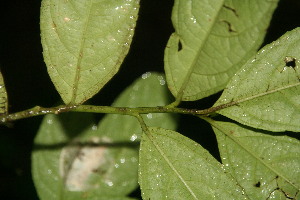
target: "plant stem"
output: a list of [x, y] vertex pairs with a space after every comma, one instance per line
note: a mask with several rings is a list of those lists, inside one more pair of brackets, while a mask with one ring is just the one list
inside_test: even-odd
[[105, 106], [83, 105], [72, 106], [66, 105], [61, 105], [56, 107], [46, 108], [38, 106], [34, 107], [30, 109], [10, 114], [0, 115], [0, 123], [4, 123], [30, 117], [48, 114], [57, 114], [65, 112], [86, 112], [97, 113], [116, 114], [136, 116], [141, 114], [156, 113], [175, 113], [180, 114], [199, 115], [203, 115], [203, 116], [211, 114], [217, 111], [222, 109], [237, 104], [233, 102], [231, 103], [225, 104], [218, 106], [202, 110], [173, 107], [168, 106], [148, 107], [138, 107], [134, 108], [126, 107], [117, 107]]

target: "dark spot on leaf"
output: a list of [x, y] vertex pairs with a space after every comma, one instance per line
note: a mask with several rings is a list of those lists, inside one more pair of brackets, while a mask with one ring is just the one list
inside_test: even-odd
[[179, 39], [178, 46], [178, 52], [182, 50], [182, 44], [180, 40]]
[[261, 185], [260, 181], [258, 181], [254, 186], [259, 188]]
[[236, 17], [238, 17], [237, 11], [233, 8], [229, 6], [225, 5], [223, 5], [223, 7], [233, 12]]
[[100, 171], [97, 169], [93, 169], [92, 172], [94, 173], [98, 173]]
[[233, 32], [237, 32], [237, 31], [233, 29], [232, 24], [226, 20], [222, 20], [220, 21], [224, 23], [228, 26], [228, 30], [231, 34]]
[[296, 66], [296, 59], [292, 57], [286, 56], [288, 57], [285, 57], [284, 61], [287, 67], [290, 67], [295, 68]]

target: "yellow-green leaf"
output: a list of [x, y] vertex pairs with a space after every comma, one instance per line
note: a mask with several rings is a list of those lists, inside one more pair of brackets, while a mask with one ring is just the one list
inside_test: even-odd
[[160, 128], [149, 128], [149, 135], [143, 134], [140, 149], [139, 183], [140, 183], [143, 199], [161, 199], [192, 200], [228, 199], [236, 199], [240, 200], [247, 199], [242, 190], [232, 178], [225, 173], [220, 163], [216, 160], [204, 149], [200, 145], [176, 132]]
[[300, 199], [300, 142], [296, 139], [286, 136], [276, 136], [273, 133], [250, 129], [232, 123], [212, 121], [211, 123], [216, 134], [222, 161], [225, 167], [226, 171], [231, 173], [237, 181], [245, 190], [250, 199], [256, 200], [261, 199]]
[[[138, 185], [137, 181], [138, 175], [138, 150], [140, 139], [141, 129], [140, 125], [135, 117], [111, 114], [106, 115], [96, 126], [93, 121], [92, 114], [88, 113], [67, 113], [60, 115], [48, 115], [44, 118], [34, 142], [35, 144], [32, 156], [33, 179], [40, 198], [54, 200], [58, 199], [67, 200], [85, 199], [94, 200], [127, 200], [126, 195], [134, 190]], [[125, 106], [129, 107], [150, 105], [155, 106], [162, 106], [170, 103], [169, 98], [169, 94], [162, 74], [152, 73], [148, 72], [123, 91], [113, 104], [115, 106]], [[175, 129], [176, 123], [172, 114], [164, 114], [154, 113], [145, 117], [145, 121], [150, 124]]]
[[167, 81], [171, 91], [178, 101], [190, 101], [197, 100], [215, 93], [223, 89], [227, 83], [237, 70], [256, 52], [262, 41], [273, 12], [277, 5], [277, 0], [267, 1], [269, 0], [175, 0], [172, 15], [172, 21], [176, 32], [172, 34], [165, 50], [165, 66]]
[[223, 106], [227, 107], [217, 112], [243, 124], [256, 128], [274, 131], [289, 131], [300, 132], [300, 27], [287, 33], [276, 41], [264, 47], [256, 56], [249, 60], [237, 74], [233, 78], [227, 86], [219, 100], [216, 102], [215, 106]]
[[58, 0], [43, 0], [41, 8], [41, 33], [44, 59], [46, 63], [49, 75], [57, 90], [66, 104], [80, 104], [95, 95], [117, 72], [129, 49], [133, 34], [138, 12], [139, 0], [70, 0], [66, 1]]

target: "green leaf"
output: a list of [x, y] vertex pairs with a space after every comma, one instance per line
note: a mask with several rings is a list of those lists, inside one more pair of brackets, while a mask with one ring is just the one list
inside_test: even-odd
[[238, 0], [175, 0], [172, 15], [172, 21], [176, 32], [172, 34], [165, 50], [165, 68], [168, 84], [171, 91], [177, 101], [193, 101], [210, 95], [222, 90], [233, 75], [256, 51], [263, 40], [265, 33], [273, 12], [277, 5], [277, 0], [271, 1], [252, 0], [246, 2]]
[[[65, 200], [88, 199], [101, 199], [105, 200], [122, 199], [127, 199], [125, 196], [137, 187], [138, 144], [129, 140], [121, 142], [115, 142], [110, 136], [105, 133], [100, 134], [97, 130], [97, 125], [93, 124], [92, 114], [74, 113], [68, 113], [61, 115], [47, 115], [44, 119], [39, 130], [34, 142], [35, 145], [32, 156], [32, 161], [33, 179], [39, 195], [40, 199], [61, 199]], [[123, 132], [116, 127], [116, 131]]]
[[245, 190], [247, 195], [253, 200], [262, 199], [299, 199], [300, 195], [300, 142], [293, 138], [286, 136], [276, 136], [271, 133], [248, 129], [242, 126], [231, 123], [213, 121], [211, 123], [216, 134], [222, 161], [225, 166], [226, 171], [230, 172], [235, 177], [238, 182]]
[[8, 110], [8, 99], [6, 90], [4, 81], [1, 71], [0, 72], [0, 115], [2, 114], [6, 114]]
[[[171, 100], [164, 76], [161, 74], [153, 72], [148, 72], [144, 74], [122, 93], [116, 100], [113, 104], [113, 106], [118, 107], [140, 107], [163, 106], [169, 104]], [[115, 138], [116, 140], [121, 139], [139, 140], [142, 132], [141, 127], [138, 121], [134, 117], [130, 116], [121, 115], [115, 114], [110, 114], [105, 117], [99, 124], [105, 124], [105, 126], [99, 125], [99, 132], [109, 133], [110, 136], [116, 135]], [[150, 126], [158, 126], [163, 128], [175, 130], [177, 126], [176, 116], [174, 114], [158, 113], [150, 113], [144, 116], [145, 123]], [[117, 125], [119, 130], [130, 130], [130, 133], [126, 134], [118, 132], [116, 132], [116, 127]]]
[[247, 199], [243, 194], [243, 192], [239, 186], [228, 176], [224, 172], [220, 163], [213, 158], [209, 153], [198, 144], [176, 132], [160, 128], [149, 128], [149, 135], [143, 134], [140, 149], [139, 183], [141, 187], [143, 199], [181, 199], [185, 200], [190, 199]]
[[[79, 113], [75, 115], [73, 112], [59, 116], [51, 115], [46, 116], [35, 139], [35, 148], [32, 156], [33, 164], [33, 174], [34, 180], [39, 196], [43, 199], [80, 199], [84, 197], [86, 199], [125, 199], [125, 196], [137, 187], [138, 149], [141, 130], [139, 123], [134, 117], [111, 114], [107, 115], [100, 121], [98, 126], [94, 124], [91, 115]], [[135, 82], [119, 96], [113, 106], [124, 106], [165, 105], [170, 103], [168, 91], [163, 76], [160, 74], [147, 72]], [[172, 115], [166, 114], [163, 119], [163, 114], [151, 114], [146, 119], [147, 123], [159, 126], [175, 129], [176, 124]], [[96, 156], [104, 159], [104, 161], [97, 164], [91, 161], [100, 159], [95, 159]], [[88, 173], [83, 177], [84, 172]]]
[[116, 74], [129, 49], [133, 34], [138, 12], [139, 0], [126, 1], [122, 0], [70, 0], [66, 1], [56, 0], [43, 0], [41, 8], [41, 33], [44, 59], [46, 63], [49, 75], [57, 90], [66, 104], [80, 104], [93, 96]]
[[222, 95], [215, 105], [225, 108], [217, 112], [243, 124], [257, 128], [273, 131], [289, 131], [300, 132], [300, 27], [287, 33], [276, 41], [266, 46], [254, 57], [247, 62], [242, 69], [237, 73], [226, 87]]

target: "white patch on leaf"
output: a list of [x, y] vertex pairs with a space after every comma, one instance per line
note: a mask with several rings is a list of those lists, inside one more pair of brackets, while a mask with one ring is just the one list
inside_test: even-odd
[[97, 184], [93, 184], [89, 183], [89, 178], [103, 166], [107, 161], [105, 157], [105, 152], [107, 147], [101, 145], [97, 146], [96, 144], [100, 143], [100, 139], [96, 137], [91, 138], [90, 145], [77, 145], [76, 142], [73, 142], [62, 150], [60, 157], [60, 161], [59, 168], [61, 177], [64, 179], [66, 188], [71, 191], [84, 191], [98, 187]]

